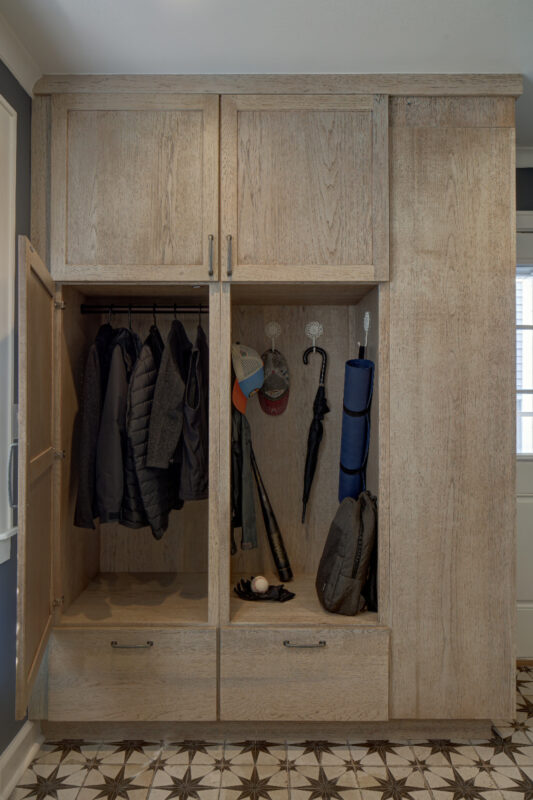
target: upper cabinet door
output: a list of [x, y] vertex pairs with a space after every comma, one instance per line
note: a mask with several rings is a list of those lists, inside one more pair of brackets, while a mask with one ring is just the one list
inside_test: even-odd
[[54, 399], [55, 358], [54, 353], [55, 329], [54, 282], [27, 238], [19, 237], [18, 261], [19, 333], [19, 432], [18, 515], [17, 672], [16, 715], [20, 720], [26, 712], [29, 697], [49, 635], [52, 622], [52, 557], [55, 516], [54, 495], [56, 490], [57, 466], [54, 427], [55, 408]]
[[58, 280], [111, 281], [204, 281], [217, 279], [218, 211], [219, 97], [213, 95], [88, 94], [54, 96], [52, 102], [51, 193], [51, 266], [53, 277]]
[[375, 281], [388, 279], [388, 96], [353, 95], [259, 95], [222, 96], [221, 144], [221, 279], [240, 281]]

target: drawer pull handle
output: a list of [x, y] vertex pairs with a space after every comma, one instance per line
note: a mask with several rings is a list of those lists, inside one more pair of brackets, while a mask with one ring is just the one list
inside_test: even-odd
[[148, 641], [144, 644], [138, 644], [128, 645], [120, 644], [116, 641], [114, 639], [111, 643], [111, 647], [117, 649], [145, 649], [153, 647], [153, 641]]
[[304, 649], [315, 648], [321, 648], [326, 647], [326, 640], [320, 640], [316, 643], [312, 643], [304, 644], [293, 643], [289, 640], [284, 640], [283, 643], [284, 646], [290, 648], [300, 648]]
[[211, 233], [208, 237], [209, 249], [209, 264], [208, 273], [209, 277], [213, 277], [214, 273], [213, 264], [213, 255], [214, 237]]
[[232, 276], [232, 236], [228, 234], [226, 237], [227, 243], [227, 276], [230, 277]]

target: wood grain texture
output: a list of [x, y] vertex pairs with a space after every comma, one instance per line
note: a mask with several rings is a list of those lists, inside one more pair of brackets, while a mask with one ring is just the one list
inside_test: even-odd
[[373, 106], [372, 141], [372, 261], [374, 266], [376, 278], [381, 281], [388, 280], [389, 274], [389, 96], [380, 94], [375, 96]]
[[325, 280], [376, 279], [373, 264], [373, 204], [381, 206], [376, 218], [382, 228], [384, 220], [381, 208], [388, 196], [387, 183], [388, 163], [378, 156], [372, 161], [373, 139], [386, 141], [386, 131], [375, 135], [374, 128], [387, 124], [386, 116], [375, 120], [367, 97], [362, 107], [358, 97], [243, 96], [222, 97], [221, 146], [221, 198], [222, 240], [232, 235], [233, 280]]
[[[286, 626], [293, 625], [301, 626], [312, 625], [340, 627], [363, 626], [376, 626], [378, 622], [378, 613], [367, 612], [351, 617], [328, 612], [320, 605], [315, 588], [316, 574], [297, 573], [292, 581], [286, 584], [286, 588], [295, 593], [295, 597], [285, 603], [253, 602], [242, 600], [231, 591], [231, 625], [251, 625], [255, 626], [274, 625]], [[280, 579], [273, 571], [265, 575], [271, 584], [279, 585]], [[241, 575], [231, 575], [234, 583], [243, 578], [250, 578], [250, 573]]]
[[433, 720], [379, 721], [369, 722], [357, 721], [333, 723], [329, 722], [268, 722], [264, 721], [244, 722], [174, 723], [132, 722], [81, 723], [55, 722], [43, 720], [40, 725], [47, 740], [57, 740], [65, 737], [98, 740], [144, 739], [150, 741], [162, 739], [172, 740], [201, 739], [205, 740], [229, 738], [233, 741], [267, 739], [277, 741], [285, 739], [300, 741], [326, 738], [330, 741], [347, 741], [354, 742], [372, 739], [386, 739], [393, 741], [430, 739], [435, 737], [457, 741], [490, 739], [492, 722], [488, 720]]
[[391, 718], [508, 717], [514, 710], [514, 516], [514, 342], [514, 131], [485, 128], [397, 127], [392, 131], [392, 221], [390, 307], [390, 622], [393, 632], [392, 648]]
[[168, 95], [137, 98], [128, 95], [64, 96], [52, 100], [52, 272], [56, 278], [79, 280], [161, 279], [168, 280], [208, 280], [208, 235], [218, 236], [218, 99], [208, 95]]
[[522, 76], [517, 74], [310, 74], [196, 75], [45, 75], [37, 81], [33, 91], [35, 95], [71, 92], [86, 93], [128, 92], [151, 93], [157, 92], [184, 93], [207, 92], [217, 94], [292, 94], [308, 94], [327, 93], [346, 94], [435, 95], [505, 95], [517, 97], [522, 93]]
[[[73, 629], [56, 629], [53, 634], [50, 650], [49, 696], [48, 713], [50, 720], [104, 721], [121, 720], [216, 720], [216, 630], [212, 628], [177, 628], [173, 630], [155, 628], [127, 629], [118, 627], [101, 630]], [[115, 649], [110, 646], [111, 640], [126, 645], [145, 644], [149, 639], [154, 645], [146, 649]]]
[[207, 592], [208, 584], [207, 573], [161, 572], [129, 573], [123, 572], [99, 573], [63, 613], [59, 627], [100, 627], [133, 626], [142, 627], [206, 623], [207, 619]]
[[203, 572], [207, 571], [208, 549], [208, 500], [186, 503], [181, 511], [171, 511], [169, 519], [169, 526], [161, 540], [155, 540], [149, 527], [132, 530], [118, 524], [109, 524], [101, 525], [100, 570], [104, 572], [137, 572], [141, 571], [154, 572]]
[[289, 283], [246, 284], [240, 283], [232, 283], [231, 294], [233, 303], [237, 305], [244, 304], [253, 305], [335, 305], [356, 304], [375, 287], [371, 284], [354, 282], [342, 283], [331, 282], [315, 283], [307, 282]]
[[[362, 308], [356, 311], [350, 306], [241, 306], [234, 306], [232, 340], [243, 342], [261, 354], [271, 345], [264, 332], [265, 324], [272, 320], [279, 322], [282, 332], [275, 345], [286, 357], [290, 373], [290, 395], [286, 411], [278, 417], [266, 415], [261, 409], [257, 397], [250, 399], [247, 409], [257, 461], [271, 502], [283, 536], [294, 573], [315, 574], [331, 522], [338, 507], [338, 486], [345, 361], [358, 354], [357, 316], [362, 319]], [[323, 422], [324, 431], [305, 524], [301, 524], [301, 501], [308, 432], [312, 417], [312, 404], [318, 385], [321, 360], [319, 356], [311, 356], [306, 367], [302, 361], [302, 354], [311, 343], [305, 333], [305, 324], [313, 320], [320, 320], [325, 332], [317, 343], [327, 351], [326, 395], [330, 409]], [[257, 505], [259, 547], [255, 550], [241, 550], [231, 559], [233, 572], [255, 574], [274, 569], [260, 510]], [[235, 531], [238, 545], [240, 531]], [[378, 412], [377, 402], [373, 411]]]
[[[322, 720], [328, 721], [388, 719], [389, 630], [376, 628], [332, 628], [325, 626], [310, 628], [222, 628], [221, 634], [220, 679], [220, 715], [222, 720]], [[284, 640], [296, 644], [310, 644], [325, 641], [327, 646], [311, 649], [297, 649], [284, 646]], [[250, 669], [250, 657], [254, 658]], [[249, 658], [243, 659], [244, 652]]]
[[415, 96], [407, 98], [390, 98], [390, 127], [402, 126], [455, 127], [514, 127], [515, 121], [515, 99], [511, 97], [420, 97]]
[[219, 498], [218, 545], [219, 553], [219, 583], [220, 595], [219, 624], [228, 624], [230, 617], [230, 600], [229, 583], [231, 567], [230, 546], [231, 516], [231, 418], [232, 408], [231, 401], [232, 375], [231, 354], [232, 330], [231, 284], [223, 282], [221, 286], [220, 302], [219, 395], [219, 422], [220, 438], [218, 490]]
[[50, 265], [50, 156], [51, 134], [51, 98], [47, 96], [34, 97], [32, 103], [31, 126], [31, 237], [32, 243], [37, 252], [41, 253], [45, 264]]
[[63, 608], [68, 608], [69, 604], [80, 594], [99, 570], [100, 546], [100, 530], [98, 524], [95, 530], [82, 529], [74, 526], [78, 481], [78, 450], [81, 420], [80, 416], [83, 376], [88, 352], [100, 324], [98, 316], [81, 316], [78, 309], [84, 297], [72, 287], [63, 287], [61, 296], [66, 308], [57, 314], [58, 340], [56, 387], [57, 399], [57, 423], [59, 427], [59, 448], [66, 454], [59, 464], [61, 479], [59, 494], [57, 565], [54, 597], [64, 598]]
[[211, 284], [210, 291], [209, 338], [210, 346], [209, 399], [209, 489], [208, 512], [208, 584], [209, 588], [208, 609], [208, 618], [211, 625], [218, 625], [220, 613], [220, 451], [220, 388], [222, 384], [221, 377], [221, 362], [223, 355], [221, 351], [221, 284]]
[[18, 339], [19, 397], [18, 532], [16, 711], [17, 720], [25, 715], [30, 693], [46, 646], [52, 621], [53, 566], [52, 561], [56, 523], [55, 491], [57, 464], [54, 454], [56, 448], [54, 418], [55, 361], [54, 356], [55, 333], [54, 286], [48, 271], [27, 238], [21, 236], [18, 240]]

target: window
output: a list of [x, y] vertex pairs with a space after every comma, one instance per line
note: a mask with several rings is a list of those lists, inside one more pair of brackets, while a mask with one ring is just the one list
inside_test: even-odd
[[517, 413], [517, 455], [533, 455], [533, 266], [519, 266], [517, 270], [516, 287], [516, 339]]

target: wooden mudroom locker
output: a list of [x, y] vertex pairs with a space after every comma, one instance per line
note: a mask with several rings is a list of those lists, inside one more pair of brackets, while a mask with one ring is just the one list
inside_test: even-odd
[[[24, 444], [19, 460], [18, 714], [43, 721], [43, 730], [143, 730], [143, 726], [202, 723], [208, 732], [221, 723], [342, 723], [384, 731], [487, 731], [488, 720], [513, 717], [515, 685], [514, 364], [514, 243], [515, 99], [521, 94], [521, 78], [508, 75], [82, 76], [44, 76], [35, 87], [32, 127], [32, 237], [19, 240], [19, 438]], [[191, 334], [200, 319], [209, 342], [209, 497], [171, 513], [168, 531], [158, 542], [147, 529], [131, 530], [109, 522], [89, 531], [75, 526], [81, 390], [85, 360], [96, 331], [108, 319], [146, 335], [151, 317], [135, 316], [138, 307], [173, 309]], [[367, 480], [378, 501], [378, 610], [351, 617], [328, 613], [317, 600], [314, 575], [336, 509], [344, 363], [356, 357], [366, 311], [371, 314], [367, 353], [376, 365]], [[247, 411], [258, 461], [291, 560], [295, 598], [286, 603], [247, 603], [232, 592], [239, 578], [260, 573], [276, 578], [258, 509], [259, 548], [231, 553], [231, 343], [241, 341], [261, 352], [269, 345], [264, 326], [273, 319], [281, 328], [279, 343], [292, 370], [288, 409], [280, 417], [266, 416], [252, 400]], [[329, 359], [326, 386], [330, 408], [305, 523], [301, 524], [301, 486], [309, 422], [320, 366], [315, 356], [302, 365], [306, 323], [318, 320]], [[174, 317], [157, 316], [163, 333]]]

